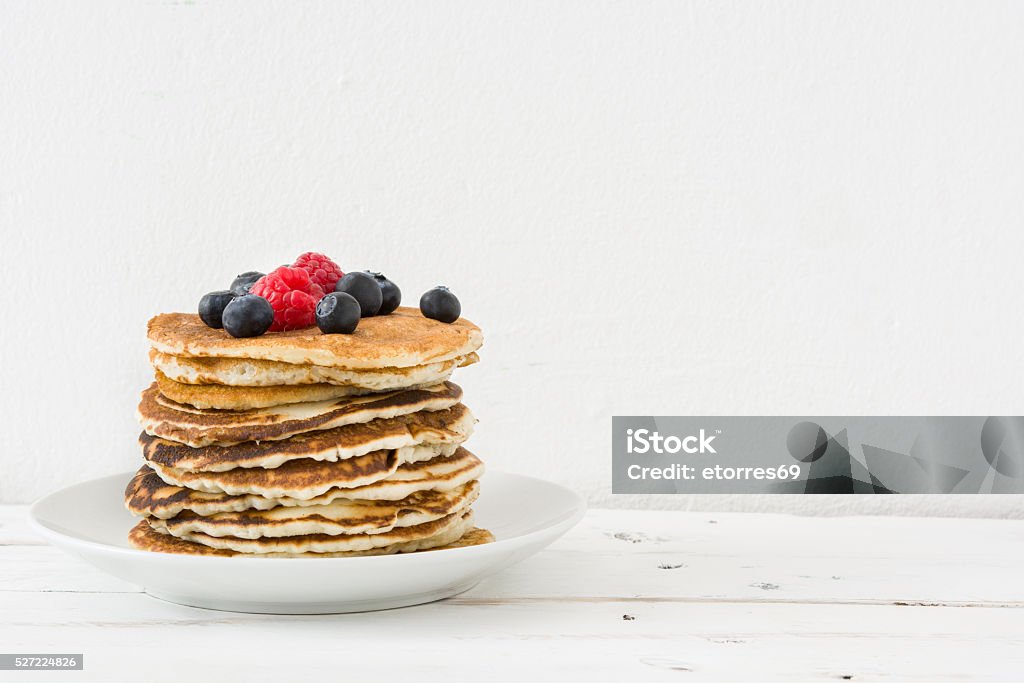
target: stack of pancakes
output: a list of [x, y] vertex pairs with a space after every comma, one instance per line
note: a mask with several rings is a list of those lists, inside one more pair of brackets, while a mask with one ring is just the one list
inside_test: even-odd
[[462, 389], [447, 380], [455, 368], [476, 362], [482, 338], [479, 328], [462, 318], [450, 325], [426, 318], [417, 309], [401, 308], [389, 315], [362, 319], [354, 335], [322, 334], [315, 328], [238, 339], [204, 325], [195, 314], [160, 314], [149, 322], [150, 357], [157, 379], [143, 394], [138, 413], [144, 430], [140, 439], [145, 462], [125, 490], [127, 508], [144, 519], [130, 532], [129, 542], [142, 549], [175, 553], [269, 557], [330, 557], [387, 554], [485, 543], [494, 539], [489, 532], [474, 527], [471, 506], [479, 494], [483, 463], [462, 446], [471, 433], [476, 419], [461, 401]]

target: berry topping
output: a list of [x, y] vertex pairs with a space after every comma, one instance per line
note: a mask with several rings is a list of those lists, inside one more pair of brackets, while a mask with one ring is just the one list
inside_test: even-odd
[[237, 275], [233, 281], [229, 289], [238, 296], [248, 293], [252, 285], [264, 275], [264, 273], [253, 271], [249, 271], [244, 273]]
[[382, 295], [382, 303], [377, 315], [386, 315], [392, 313], [401, 304], [401, 291], [398, 286], [381, 273], [378, 272], [366, 271], [377, 282], [381, 289]]
[[322, 288], [324, 292], [333, 292], [337, 283], [344, 274], [338, 265], [325, 255], [313, 252], [306, 252], [296, 259], [292, 267], [300, 267], [308, 272], [311, 280]]
[[350, 334], [355, 331], [361, 316], [361, 308], [356, 299], [349, 294], [342, 292], [334, 292], [326, 295], [321, 299], [316, 308], [316, 321], [319, 328], [324, 334], [331, 334], [335, 333]]
[[269, 327], [270, 331], [282, 331], [312, 326], [315, 321], [315, 307], [325, 293], [319, 285], [311, 281], [309, 273], [305, 269], [297, 267], [282, 266], [261, 278], [252, 285], [250, 292], [267, 300], [270, 304], [274, 313], [273, 324]]
[[439, 286], [425, 292], [420, 299], [420, 310], [425, 317], [438, 320], [445, 323], [451, 323], [458, 319], [461, 314], [461, 305], [457, 297], [446, 286]]
[[264, 334], [271, 326], [275, 318], [275, 311], [267, 300], [255, 294], [249, 294], [234, 298], [225, 308], [223, 312], [223, 328], [232, 336], [237, 338], [258, 336]]
[[338, 282], [335, 289], [339, 292], [344, 292], [354, 297], [360, 306], [362, 318], [376, 315], [381, 307], [383, 297], [381, 288], [373, 277], [364, 272], [350, 272], [341, 278]]
[[222, 315], [225, 308], [235, 295], [232, 291], [222, 290], [209, 293], [203, 296], [200, 301], [198, 307], [198, 313], [203, 322], [208, 326], [219, 330], [222, 326]]

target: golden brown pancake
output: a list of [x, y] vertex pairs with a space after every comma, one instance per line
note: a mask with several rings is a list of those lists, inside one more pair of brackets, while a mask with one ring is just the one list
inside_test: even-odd
[[326, 430], [350, 424], [363, 423], [380, 418], [386, 419], [421, 411], [433, 411], [451, 408], [461, 400], [462, 389], [449, 381], [435, 386], [310, 403], [294, 404], [242, 411], [201, 410], [174, 402], [161, 395], [155, 383], [142, 393], [137, 415], [146, 433], [196, 447], [211, 445], [230, 445], [248, 441], [261, 441], [282, 439], [311, 430]]
[[423, 411], [388, 419], [381, 419], [324, 430], [309, 431], [281, 440], [244, 442], [236, 445], [194, 447], [142, 433], [139, 438], [145, 460], [160, 466], [190, 471], [225, 471], [240, 467], [275, 468], [289, 461], [307, 458], [321, 461], [346, 459], [379, 450], [387, 450], [419, 445], [459, 444], [465, 441], [472, 431], [476, 419], [465, 405], [458, 404], [450, 409], [438, 411]]
[[176, 313], [161, 314], [149, 320], [148, 337], [152, 346], [161, 352], [184, 356], [246, 358], [292, 363], [360, 369], [419, 366], [465, 356], [479, 349], [482, 344], [482, 334], [476, 325], [462, 318], [450, 324], [426, 318], [416, 308], [400, 307], [393, 314], [363, 318], [354, 334], [323, 334], [316, 328], [271, 333], [251, 338], [233, 338], [223, 330], [208, 328], [196, 314]]
[[177, 356], [150, 349], [150, 361], [154, 368], [170, 379], [184, 384], [221, 384], [235, 386], [265, 386], [319, 384], [349, 385], [371, 391], [392, 391], [398, 389], [435, 384], [447, 380], [455, 368], [468, 366], [480, 360], [476, 353], [453, 359], [425, 365], [402, 368], [389, 367], [370, 370], [353, 370], [328, 366], [302, 365], [257, 359]]
[[[297, 554], [302, 553], [355, 552], [368, 551], [417, 542], [416, 550], [447, 544], [459, 538], [472, 528], [473, 514], [472, 509], [414, 526], [400, 527], [385, 532], [369, 534], [343, 534], [339, 535], [313, 534], [285, 537], [266, 537], [251, 539], [228, 536], [216, 536], [195, 532], [174, 536], [215, 548], [247, 553], [278, 553]], [[155, 531], [161, 531], [150, 524]]]
[[[484, 463], [463, 448], [459, 448], [453, 455], [399, 465], [390, 476], [362, 486], [345, 488], [334, 487], [317, 496], [307, 499], [287, 497], [267, 497], [254, 493], [232, 495], [221, 492], [205, 492], [166, 483], [147, 465], [142, 466], [125, 488], [125, 506], [136, 516], [150, 516], [168, 519], [188, 510], [205, 517], [225, 512], [237, 512], [250, 509], [265, 510], [280, 506], [293, 507], [325, 505], [337, 500], [401, 500], [420, 491], [432, 490], [443, 491], [452, 490], [484, 475]], [[383, 472], [390, 469], [391, 461], [384, 461]], [[402, 456], [395, 454], [395, 461]]]
[[427, 551], [441, 550], [487, 544], [495, 541], [494, 535], [488, 530], [476, 527], [473, 527], [457, 540], [446, 545], [433, 548], [424, 549]]
[[[434, 547], [425, 547], [429, 543], [415, 542], [401, 546], [395, 546], [360, 552], [288, 554], [263, 554], [239, 553], [229, 550], [221, 550], [185, 540], [153, 530], [146, 520], [141, 520], [129, 533], [129, 543], [139, 549], [155, 552], [196, 555], [253, 558], [275, 558], [279, 557], [308, 558], [352, 557], [391, 554], [420, 551], [430, 551], [486, 544], [494, 541], [494, 536], [488, 531], [474, 527], [470, 529], [461, 536], [445, 544]], [[445, 538], [430, 539], [439, 542]], [[449, 536], [454, 534], [450, 531], [445, 534]]]
[[170, 379], [156, 369], [155, 378], [160, 391], [167, 398], [177, 403], [189, 405], [199, 409], [232, 410], [248, 410], [297, 403], [315, 402], [373, 393], [357, 387], [326, 384], [285, 385], [252, 387], [215, 384], [184, 384]]
[[320, 495], [333, 488], [352, 488], [373, 483], [394, 474], [405, 458], [429, 459], [436, 457], [441, 447], [418, 446], [410, 448], [376, 451], [365, 455], [338, 461], [317, 461], [310, 459], [291, 460], [274, 469], [254, 468], [240, 468], [219, 472], [194, 472], [161, 466], [155, 463], [148, 464], [165, 483], [208, 492], [222, 492], [234, 495], [254, 493], [269, 498], [285, 497], [307, 499]]
[[447, 491], [419, 491], [399, 501], [338, 500], [325, 505], [302, 507], [278, 507], [268, 510], [250, 510], [203, 516], [187, 511], [167, 520], [153, 518], [149, 521], [153, 528], [180, 537], [193, 533], [201, 533], [213, 536], [230, 536], [247, 539], [325, 534], [329, 535], [382, 533], [401, 527], [416, 526], [465, 510], [477, 499], [480, 489], [479, 481], [474, 480], [460, 487]]

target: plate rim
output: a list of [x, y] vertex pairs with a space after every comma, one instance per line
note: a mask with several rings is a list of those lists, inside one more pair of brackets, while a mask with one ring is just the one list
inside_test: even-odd
[[[267, 559], [287, 559], [291, 563], [315, 563], [319, 566], [333, 561], [347, 562], [360, 561], [364, 564], [374, 561], [396, 561], [401, 556], [405, 562], [436, 562], [452, 557], [452, 553], [487, 553], [494, 552], [511, 544], [517, 547], [528, 545], [531, 540], [551, 534], [557, 538], [579, 523], [587, 511], [587, 502], [578, 492], [564, 485], [537, 477], [506, 471], [489, 469], [485, 477], [496, 475], [521, 479], [531, 484], [539, 484], [556, 487], [574, 501], [572, 513], [563, 519], [526, 533], [506, 538], [497, 538], [491, 543], [447, 549], [443, 552], [417, 552], [386, 555], [352, 557], [302, 558], [240, 558], [244, 560]], [[155, 558], [161, 561], [185, 563], [238, 561], [239, 556], [195, 555], [164, 553], [114, 545], [70, 536], [47, 527], [38, 517], [38, 511], [41, 506], [72, 489], [104, 480], [123, 476], [128, 482], [133, 472], [106, 475], [68, 485], [41, 497], [29, 506], [27, 513], [29, 527], [50, 544], [62, 549], [83, 549], [148, 561]]]

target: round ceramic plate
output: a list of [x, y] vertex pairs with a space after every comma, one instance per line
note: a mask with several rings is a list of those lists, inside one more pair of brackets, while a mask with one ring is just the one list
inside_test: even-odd
[[490, 471], [482, 480], [482, 495], [474, 505], [476, 526], [490, 530], [498, 540], [484, 545], [401, 555], [343, 558], [302, 558], [264, 559], [176, 555], [135, 550], [127, 544], [127, 533], [137, 521], [123, 506], [123, 491], [133, 473], [114, 475], [65, 488], [38, 501], [30, 508], [30, 522], [46, 540], [108, 573], [138, 585], [154, 597], [185, 605], [232, 611], [289, 614], [335, 613], [385, 609], [424, 603], [456, 595], [469, 589], [482, 579], [539, 551], [576, 525], [586, 509], [582, 498], [567, 488], [535, 478]]

